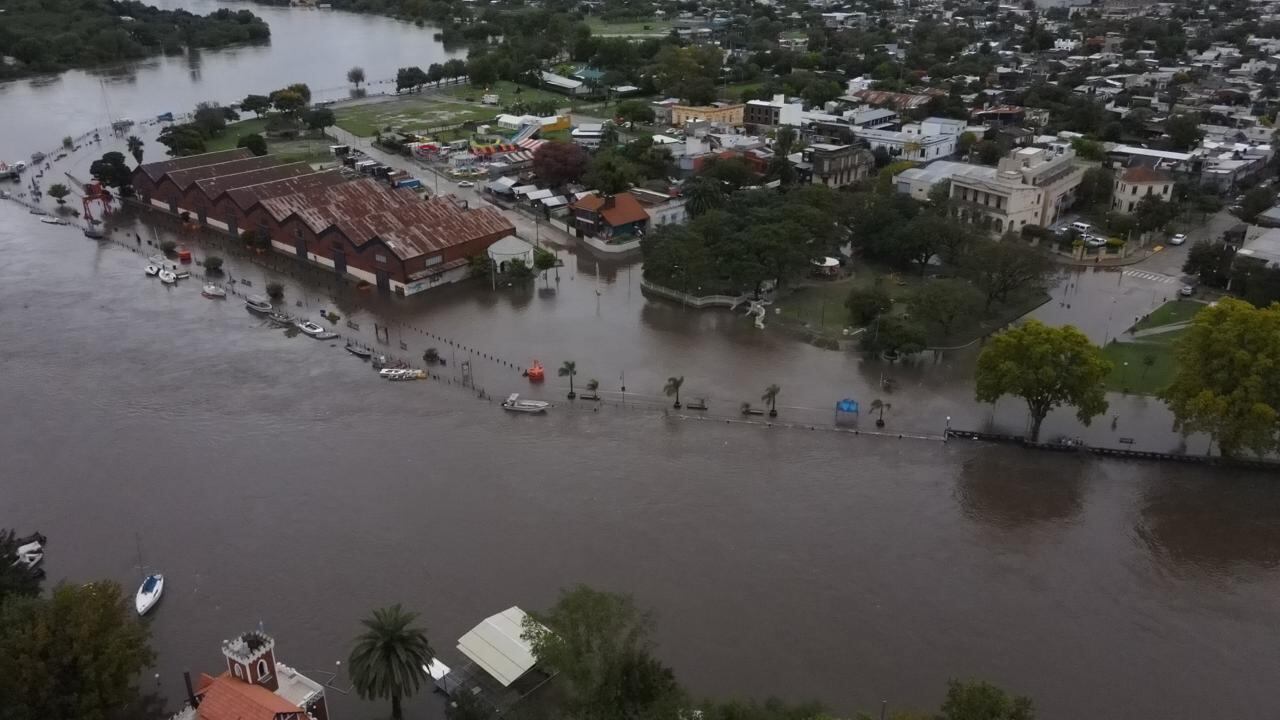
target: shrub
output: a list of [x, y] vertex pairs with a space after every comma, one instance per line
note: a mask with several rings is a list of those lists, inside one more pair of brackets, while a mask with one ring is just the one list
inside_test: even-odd
[[221, 273], [224, 262], [222, 258], [218, 256], [210, 256], [205, 259], [204, 264], [206, 271], [212, 273]]
[[267, 294], [271, 297], [277, 299], [283, 296], [284, 292], [284, 288], [282, 284], [278, 282], [270, 282], [265, 287]]

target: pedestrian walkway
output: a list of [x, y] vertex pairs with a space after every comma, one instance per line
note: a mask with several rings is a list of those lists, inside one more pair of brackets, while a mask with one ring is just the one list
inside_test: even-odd
[[1141, 270], [1126, 269], [1122, 271], [1123, 275], [1142, 279], [1154, 282], [1165, 283], [1178, 283], [1178, 279], [1167, 275]]
[[1133, 332], [1131, 337], [1135, 339], [1164, 334], [1180, 330], [1188, 327], [1192, 324], [1191, 320], [1163, 325]]

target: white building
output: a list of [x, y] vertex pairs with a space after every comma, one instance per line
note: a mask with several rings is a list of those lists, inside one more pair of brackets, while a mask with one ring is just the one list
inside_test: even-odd
[[879, 148], [885, 149], [892, 158], [928, 162], [948, 157], [954, 154], [957, 142], [966, 125], [965, 121], [945, 118], [928, 118], [920, 123], [904, 125], [901, 131], [876, 130], [863, 128], [854, 129], [855, 137], [866, 141], [873, 151]]
[[1112, 198], [1112, 210], [1124, 214], [1132, 213], [1143, 198], [1150, 196], [1154, 196], [1163, 201], [1168, 201], [1172, 198], [1174, 182], [1171, 174], [1151, 165], [1140, 163], [1126, 168], [1119, 173], [1114, 183]]

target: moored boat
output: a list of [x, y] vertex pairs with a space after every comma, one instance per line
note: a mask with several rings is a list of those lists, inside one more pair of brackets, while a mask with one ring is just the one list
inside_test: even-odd
[[135, 607], [139, 616], [144, 615], [154, 607], [162, 595], [164, 586], [164, 576], [160, 574], [151, 574], [145, 577], [137, 592], [135, 599]]
[[346, 351], [354, 355], [363, 359], [368, 359], [373, 355], [373, 351], [367, 348], [358, 346], [348, 343], [345, 347]]
[[176, 283], [177, 279], [176, 275], [171, 271], [166, 269], [162, 269], [158, 271], [158, 276], [162, 283], [169, 284], [171, 285]]
[[318, 334], [311, 336], [318, 340], [328, 340], [340, 338], [340, 334], [335, 332], [329, 331], [325, 331]]
[[309, 320], [299, 319], [292, 323], [302, 332], [313, 337], [317, 337], [322, 334], [327, 332], [325, 328]]
[[157, 276], [161, 270], [159, 266], [155, 264], [148, 264], [145, 268], [145, 274], [152, 277]]
[[174, 272], [175, 278], [179, 280], [186, 279], [190, 279], [191, 275], [190, 271], [184, 270], [178, 270]]
[[49, 216], [42, 216], [40, 219], [41, 222], [47, 224], [60, 225], [64, 225], [68, 223], [64, 220], [63, 220]]
[[525, 373], [531, 383], [539, 383], [543, 381], [545, 376], [545, 371], [540, 361], [534, 360], [530, 368]]
[[402, 368], [385, 368], [380, 370], [379, 371], [379, 376], [386, 379], [391, 380], [397, 379], [407, 373], [407, 370]]
[[227, 293], [225, 289], [215, 284], [210, 283], [204, 285], [202, 289], [202, 295], [212, 299], [216, 299], [225, 298]]
[[292, 325], [293, 321], [292, 317], [282, 310], [273, 310], [268, 315], [269, 319], [274, 322], [281, 325]]
[[272, 313], [273, 309], [273, 305], [264, 297], [259, 295], [251, 295], [246, 298], [245, 303], [246, 307], [251, 311], [262, 314]]
[[550, 407], [550, 403], [542, 401], [530, 400], [521, 400], [518, 393], [512, 393], [502, 404], [503, 409], [511, 412], [530, 413], [543, 413]]

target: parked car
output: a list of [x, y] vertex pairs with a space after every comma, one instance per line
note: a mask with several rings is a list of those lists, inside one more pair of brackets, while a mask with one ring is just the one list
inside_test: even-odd
[[1180, 233], [1174, 235], [1169, 239], [1168, 244], [1175, 246], [1181, 245], [1185, 243], [1187, 238], [1185, 234]]
[[474, 182], [466, 180], [462, 180], [457, 183], [459, 188], [470, 188], [474, 187]]
[[1087, 247], [1098, 248], [1105, 246], [1107, 242], [1105, 238], [1092, 235], [1083, 235], [1082, 240]]
[[1187, 285], [1182, 287], [1179, 292], [1181, 296], [1188, 297], [1194, 295], [1195, 291], [1194, 286]]

